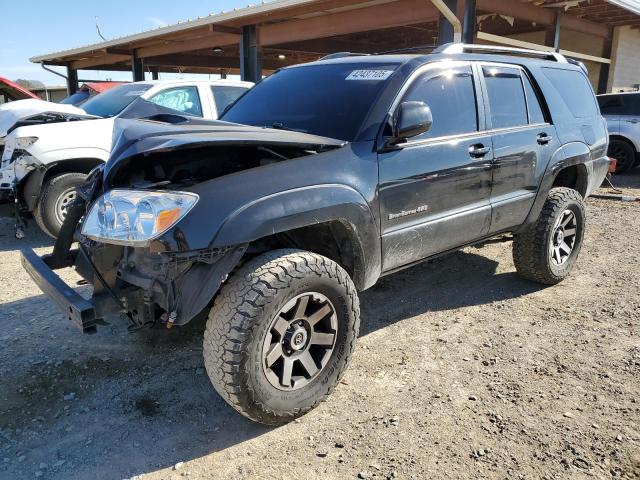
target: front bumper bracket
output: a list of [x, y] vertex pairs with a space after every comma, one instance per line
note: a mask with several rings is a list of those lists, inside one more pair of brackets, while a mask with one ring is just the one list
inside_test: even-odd
[[23, 267], [45, 295], [51, 299], [68, 318], [72, 321], [85, 333], [92, 333], [96, 331], [96, 324], [101, 323], [96, 314], [96, 309], [93, 303], [85, 299], [59, 278], [46, 261], [52, 256], [46, 255], [40, 258], [32, 249], [23, 249], [21, 253], [21, 263]]

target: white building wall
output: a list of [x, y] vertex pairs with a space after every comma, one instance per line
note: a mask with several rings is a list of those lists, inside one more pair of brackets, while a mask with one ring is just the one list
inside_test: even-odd
[[640, 31], [629, 26], [615, 27], [612, 48], [612, 63], [609, 76], [608, 91], [617, 91], [634, 89], [640, 82]]

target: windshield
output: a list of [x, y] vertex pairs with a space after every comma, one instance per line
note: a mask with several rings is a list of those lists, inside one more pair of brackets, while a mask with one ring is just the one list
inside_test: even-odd
[[128, 84], [115, 87], [88, 100], [82, 107], [88, 114], [103, 117], [112, 117], [117, 115], [128, 105], [151, 87], [149, 84]]
[[79, 91], [62, 100], [59, 104], [68, 104], [72, 105], [77, 106], [84, 102], [88, 99], [90, 95], [88, 91]]
[[349, 141], [353, 141], [366, 117], [393, 72], [397, 68], [397, 64], [321, 64], [284, 69], [265, 79], [239, 99], [221, 118], [225, 121], [255, 126], [289, 129]]

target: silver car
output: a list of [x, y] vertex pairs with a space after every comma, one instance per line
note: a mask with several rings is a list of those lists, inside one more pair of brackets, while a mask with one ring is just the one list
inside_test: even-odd
[[617, 160], [616, 173], [623, 173], [638, 165], [640, 158], [640, 92], [621, 93], [598, 95], [598, 101], [602, 114], [607, 121], [608, 129], [610, 137], [609, 156]]

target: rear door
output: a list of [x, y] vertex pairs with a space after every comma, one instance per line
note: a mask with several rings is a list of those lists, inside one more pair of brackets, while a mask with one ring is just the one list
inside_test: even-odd
[[216, 119], [233, 103], [243, 94], [247, 91], [248, 88], [234, 85], [211, 85], [211, 91], [214, 100], [216, 115]]
[[494, 157], [493, 162], [493, 182], [491, 196], [492, 216], [490, 233], [494, 233], [505, 230], [521, 224], [525, 219], [535, 199], [539, 181], [553, 153], [559, 145], [555, 129], [549, 121], [538, 90], [525, 70], [518, 66], [489, 63], [479, 63], [478, 68], [485, 96], [485, 108], [487, 125], [491, 134]]
[[484, 132], [484, 114], [478, 114], [479, 87], [469, 62], [432, 63], [414, 75], [399, 97], [393, 111], [403, 101], [422, 101], [431, 107], [434, 123], [429, 131], [411, 139], [394, 150], [379, 153], [379, 192], [381, 215], [383, 262], [383, 270], [388, 271], [418, 261], [434, 254], [466, 244], [485, 235], [489, 229], [491, 208], [489, 201], [491, 189], [491, 134]]

